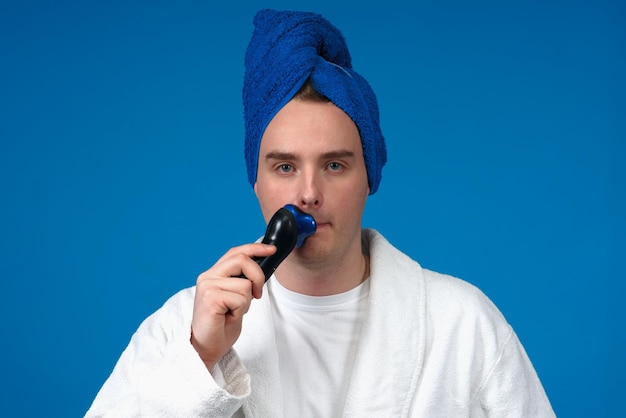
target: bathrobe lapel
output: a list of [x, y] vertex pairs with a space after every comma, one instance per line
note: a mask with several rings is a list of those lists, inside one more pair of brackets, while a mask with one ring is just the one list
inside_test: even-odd
[[344, 411], [345, 417], [384, 416], [402, 417], [409, 415], [411, 403], [414, 397], [423, 362], [425, 342], [425, 289], [421, 266], [391, 246], [383, 236], [372, 230], [365, 230], [365, 242], [370, 241], [370, 295], [368, 312], [364, 321]]

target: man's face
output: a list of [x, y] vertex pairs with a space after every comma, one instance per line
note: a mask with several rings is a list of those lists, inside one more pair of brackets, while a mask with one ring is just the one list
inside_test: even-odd
[[257, 179], [254, 188], [266, 223], [279, 208], [290, 202], [314, 217], [317, 223], [317, 232], [307, 240], [306, 244], [290, 256], [311, 267], [339, 261], [350, 251], [358, 247], [360, 252], [362, 214], [369, 191], [367, 175], [358, 129], [350, 117], [332, 103], [305, 101], [295, 98], [282, 108], [267, 126], [260, 145]]

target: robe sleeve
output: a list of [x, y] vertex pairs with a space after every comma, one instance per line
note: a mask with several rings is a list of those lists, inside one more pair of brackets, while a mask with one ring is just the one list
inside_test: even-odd
[[232, 417], [250, 394], [250, 380], [248, 372], [233, 349], [209, 372], [190, 342], [191, 317], [188, 294], [180, 293], [171, 298], [164, 306], [144, 321], [137, 330], [115, 366], [112, 373], [100, 390], [85, 417], [136, 417], [141, 416], [160, 417], [169, 416]]
[[553, 410], [533, 366], [515, 333], [512, 329], [501, 348], [499, 355], [491, 369], [485, 378], [471, 405], [471, 417], [499, 417], [503, 416], [520, 417], [555, 417]]

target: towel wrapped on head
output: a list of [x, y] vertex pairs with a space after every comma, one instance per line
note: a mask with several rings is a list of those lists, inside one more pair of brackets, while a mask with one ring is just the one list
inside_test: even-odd
[[245, 127], [245, 155], [249, 181], [253, 186], [256, 181], [260, 143], [266, 127], [279, 110], [295, 95], [308, 79], [313, 88], [345, 112], [355, 123], [360, 133], [371, 195], [376, 192], [380, 182], [382, 169], [386, 161], [386, 147], [379, 124], [378, 104], [374, 93], [367, 81], [352, 69], [351, 57], [344, 38], [337, 28], [320, 15], [314, 13], [266, 10], [260, 10], [254, 18], [254, 31], [246, 52], [243, 96]]

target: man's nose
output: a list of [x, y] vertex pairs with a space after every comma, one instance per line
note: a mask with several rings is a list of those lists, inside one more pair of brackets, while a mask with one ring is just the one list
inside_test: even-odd
[[299, 190], [299, 197], [298, 199], [303, 209], [318, 208], [322, 203], [322, 196], [319, 177], [313, 173], [303, 173]]

